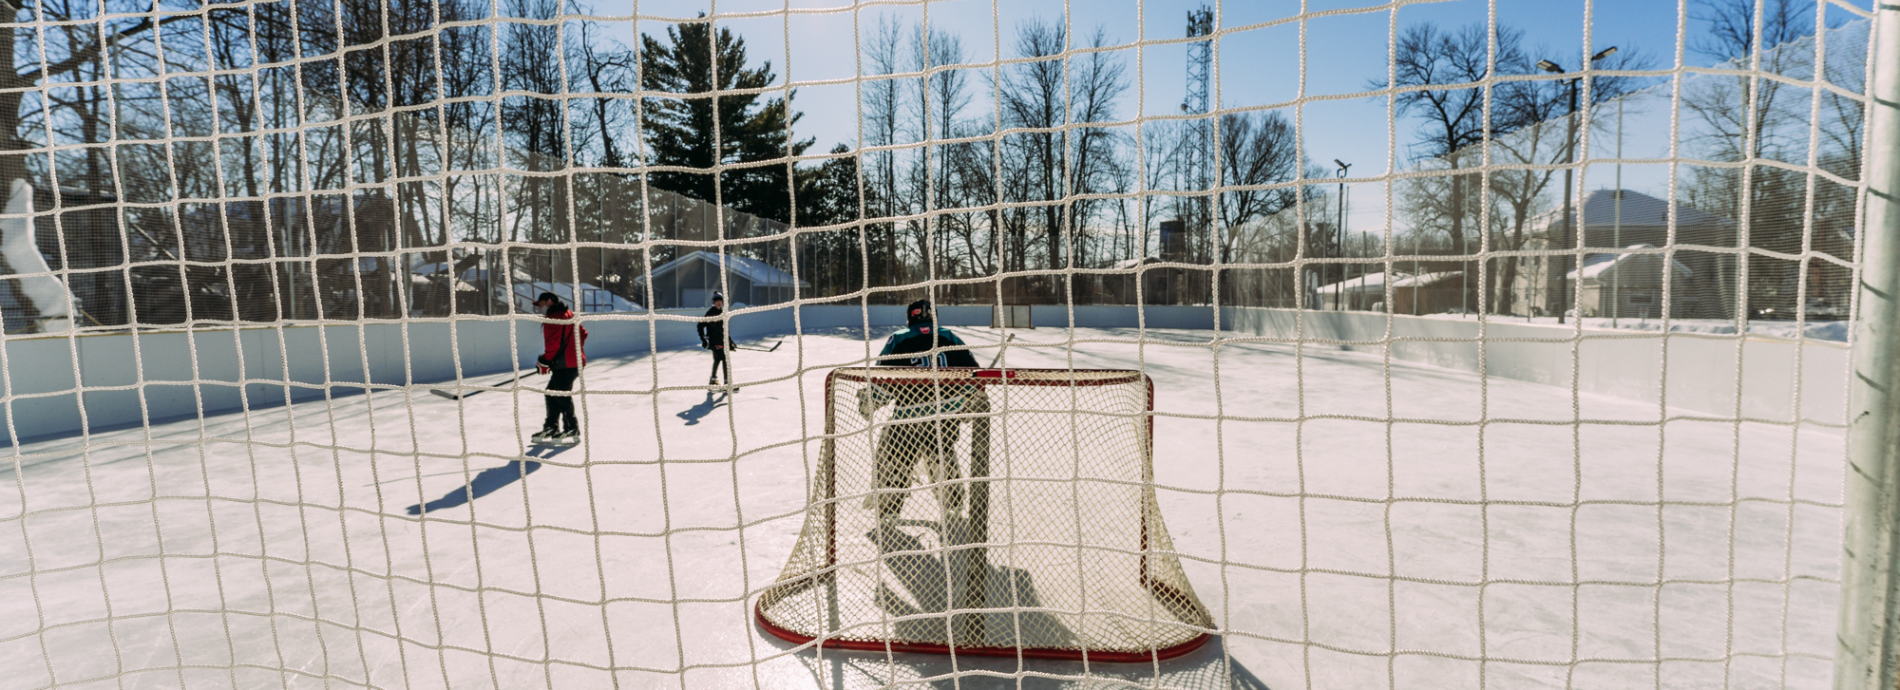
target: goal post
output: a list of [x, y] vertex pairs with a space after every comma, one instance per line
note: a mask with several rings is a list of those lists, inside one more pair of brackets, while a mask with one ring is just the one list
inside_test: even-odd
[[785, 640], [837, 648], [1111, 661], [1145, 661], [1185, 655], [1208, 640], [1214, 621], [1186, 580], [1161, 517], [1153, 486], [1152, 381], [1141, 371], [1118, 370], [870, 368], [837, 368], [826, 380], [825, 433], [801, 536], [780, 578], [757, 600], [756, 617], [761, 628]]
[[1879, 3], [1874, 20], [1875, 61], [1870, 80], [1868, 147], [1865, 162], [1864, 242], [1849, 418], [1841, 592], [1834, 681], [1836, 690], [1888, 690], [1900, 683], [1900, 574], [1894, 563], [1900, 552], [1900, 401], [1892, 387], [1900, 380], [1900, 256], [1900, 5]]

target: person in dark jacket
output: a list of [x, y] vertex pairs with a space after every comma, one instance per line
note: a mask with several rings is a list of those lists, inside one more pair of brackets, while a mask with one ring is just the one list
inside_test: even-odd
[[[963, 419], [954, 418], [926, 419], [935, 415], [987, 412], [987, 401], [978, 387], [958, 384], [935, 386], [903, 386], [893, 390], [874, 385], [859, 391], [859, 412], [868, 420], [884, 404], [895, 404], [890, 424], [881, 431], [874, 454], [876, 492], [867, 501], [867, 507], [875, 508], [881, 521], [894, 520], [902, 510], [907, 492], [897, 491], [909, 488], [917, 461], [924, 458], [931, 483], [938, 484], [938, 501], [947, 510], [959, 510], [964, 500], [964, 484], [952, 483], [960, 477], [953, 451], [959, 438]], [[876, 362], [881, 366], [929, 368], [979, 368], [977, 361], [964, 342], [937, 324], [930, 301], [920, 300], [907, 307], [907, 328], [889, 337]]]
[[712, 351], [713, 355], [712, 369], [708, 385], [718, 385], [721, 367], [724, 366], [726, 385], [731, 386], [735, 384], [731, 372], [730, 353], [733, 345], [727, 333], [725, 319], [721, 317], [724, 305], [723, 293], [715, 292], [712, 297], [711, 306], [703, 316], [707, 319], [698, 323], [698, 333], [703, 347]]
[[542, 292], [533, 305], [552, 321], [542, 324], [545, 351], [537, 357], [537, 374], [551, 374], [545, 397], [546, 413], [543, 430], [532, 437], [534, 443], [558, 442], [572, 444], [579, 442], [580, 432], [572, 390], [586, 361], [584, 345], [588, 335], [587, 330], [575, 320], [575, 314], [552, 292]]

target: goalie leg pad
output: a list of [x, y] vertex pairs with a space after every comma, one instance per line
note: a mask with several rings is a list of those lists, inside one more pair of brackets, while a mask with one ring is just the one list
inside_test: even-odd
[[928, 438], [927, 424], [909, 423], [887, 426], [880, 435], [875, 454], [876, 489], [881, 490], [873, 496], [880, 517], [895, 517], [900, 513], [906, 498], [906, 492], [900, 490], [909, 489], [916, 460]]

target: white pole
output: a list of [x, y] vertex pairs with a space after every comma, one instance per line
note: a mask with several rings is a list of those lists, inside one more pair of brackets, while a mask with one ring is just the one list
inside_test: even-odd
[[1900, 357], [1895, 357], [1900, 339], [1900, 207], [1900, 4], [1878, 2], [1870, 29], [1876, 52], [1870, 77], [1870, 109], [1863, 175], [1866, 183], [1858, 313], [1855, 328], [1844, 524], [1845, 528], [1834, 686], [1838, 690], [1892, 690], [1900, 679], [1895, 666], [1900, 650], [1900, 595], [1895, 567], [1900, 545], [1900, 401], [1890, 389], [1900, 381]]

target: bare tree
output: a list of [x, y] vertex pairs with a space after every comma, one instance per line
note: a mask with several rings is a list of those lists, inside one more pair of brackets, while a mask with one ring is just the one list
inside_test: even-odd
[[[1486, 136], [1484, 80], [1492, 74], [1493, 47], [1499, 69], [1527, 64], [1520, 31], [1502, 26], [1492, 29], [1481, 23], [1449, 31], [1431, 22], [1410, 26], [1400, 36], [1394, 50], [1394, 81], [1389, 85], [1396, 88], [1421, 87], [1396, 92], [1393, 97], [1399, 114], [1422, 118], [1424, 125], [1413, 148], [1416, 159], [1443, 159], [1449, 172], [1449, 191], [1440, 210], [1446, 221], [1443, 226], [1455, 255], [1469, 256], [1465, 210], [1467, 189], [1474, 176], [1460, 171], [1471, 148]], [[1384, 89], [1388, 84], [1376, 80], [1370, 86]], [[1475, 281], [1467, 281], [1467, 291], [1476, 289]], [[1476, 275], [1466, 264], [1465, 275]]]
[[[1299, 147], [1292, 124], [1278, 113], [1245, 113], [1222, 115], [1218, 154], [1222, 183], [1216, 210], [1220, 228], [1232, 229], [1257, 219], [1276, 214], [1292, 206], [1299, 192], [1294, 186], [1282, 186], [1296, 179], [1300, 164]], [[1224, 263], [1232, 261], [1235, 247], [1241, 238], [1241, 233], [1222, 231], [1219, 260]]]
[[[1014, 65], [996, 84], [1000, 103], [999, 119], [1004, 127], [1021, 130], [1004, 134], [1004, 164], [1023, 176], [1022, 185], [1004, 184], [1005, 200], [1034, 202], [1033, 223], [1042, 236], [1043, 265], [1053, 269], [1073, 265], [1073, 238], [1102, 204], [1074, 197], [1112, 187], [1120, 140], [1112, 129], [1079, 125], [1113, 121], [1116, 101], [1128, 86], [1125, 65], [1115, 56], [1098, 51], [1067, 57], [1068, 37], [1063, 27], [1031, 18], [1017, 27], [1015, 53], [1028, 61]], [[1028, 225], [1010, 227], [1017, 250], [1029, 249], [1024, 240]], [[1090, 47], [1107, 45], [1106, 33], [1098, 29], [1090, 38]], [[1052, 298], [1061, 288], [1051, 283], [1044, 288]], [[1014, 260], [1025, 263], [1029, 257], [1017, 255]]]
[[928, 214], [922, 221], [910, 224], [915, 228], [920, 257], [939, 274], [953, 269], [945, 255], [950, 237], [931, 231], [930, 223], [940, 223], [939, 209], [956, 205], [952, 178], [955, 168], [947, 163], [948, 147], [929, 144], [933, 140], [955, 136], [960, 127], [962, 115], [970, 101], [968, 73], [946, 67], [960, 64], [966, 60], [961, 40], [955, 35], [937, 27], [925, 31], [920, 28], [912, 34], [912, 67], [920, 76], [920, 80], [912, 85], [914, 114], [921, 140], [927, 143], [922, 155], [913, 159], [911, 184], [920, 210]]
[[902, 31], [895, 19], [884, 17], [875, 27], [863, 48], [863, 56], [870, 76], [880, 77], [862, 82], [861, 135], [866, 146], [887, 148], [864, 153], [859, 168], [867, 174], [866, 203], [875, 201], [877, 205], [867, 207], [871, 218], [881, 221], [866, 227], [866, 232], [875, 236], [870, 240], [882, 248], [883, 262], [875, 267], [883, 269], [882, 285], [897, 285], [907, 280], [897, 241], [897, 225], [888, 219], [907, 213], [904, 190], [900, 189], [898, 151], [888, 148], [902, 143], [905, 105], [904, 83], [894, 76], [901, 70], [902, 52]]
[[[1785, 103], [1792, 87], [1760, 73], [1807, 78], [1812, 72], [1813, 4], [1786, 0], [1762, 0], [1759, 15], [1756, 0], [1698, 0], [1693, 18], [1707, 28], [1690, 47], [1700, 54], [1735, 68], [1761, 71], [1699, 78], [1684, 92], [1683, 107], [1694, 119], [1696, 133], [1686, 139], [1697, 156], [1721, 162], [1748, 162], [1763, 158], [1795, 163], [1806, 163], [1807, 100]], [[1801, 252], [1807, 181], [1803, 175], [1782, 168], [1752, 164], [1745, 167], [1691, 167], [1686, 198], [1698, 208], [1738, 219], [1741, 235], [1734, 240], [1739, 244], [1790, 253]], [[1721, 275], [1717, 303], [1722, 310], [1709, 316], [1734, 317], [1745, 301], [1751, 310], [1791, 313], [1798, 289], [1799, 267], [1792, 262], [1742, 255], [1720, 264]], [[1748, 294], [1739, 292], [1740, 271], [1747, 272]]]

